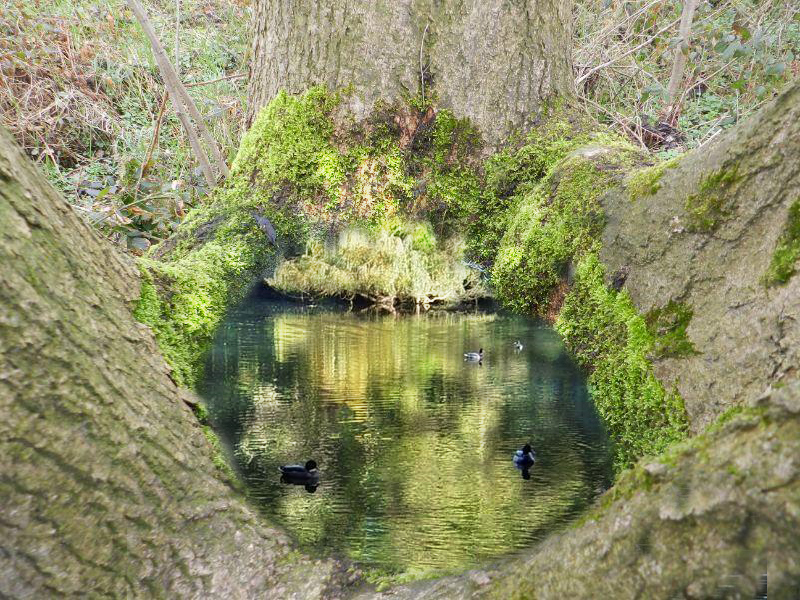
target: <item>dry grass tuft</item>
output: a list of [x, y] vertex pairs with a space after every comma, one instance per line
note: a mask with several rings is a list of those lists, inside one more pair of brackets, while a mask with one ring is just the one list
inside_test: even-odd
[[[156, 139], [156, 124], [164, 91], [149, 45], [123, 0], [100, 2], [93, 0], [13, 0], [4, 4], [0, 17], [0, 124], [10, 130], [29, 156], [41, 166], [53, 185], [61, 190], [77, 210], [104, 233], [137, 253], [170, 234], [186, 210], [207, 192], [180, 125], [169, 106]], [[238, 146], [246, 80], [230, 76], [242, 71], [246, 40], [247, 7], [222, 0], [183, 3], [180, 31], [181, 75], [229, 162]], [[144, 2], [170, 56], [174, 56], [175, 4], [152, 1]], [[212, 85], [195, 85], [212, 80]]]
[[283, 263], [267, 283], [274, 288], [288, 294], [304, 294], [329, 297], [360, 298], [389, 309], [397, 305], [417, 305], [426, 307], [436, 304], [454, 305], [489, 295], [477, 272], [467, 267], [463, 261], [463, 241], [457, 237], [438, 244], [428, 226], [418, 225], [410, 232], [393, 233], [382, 229], [374, 233], [352, 228], [339, 234], [336, 244], [327, 247], [321, 242], [311, 243], [305, 256]]

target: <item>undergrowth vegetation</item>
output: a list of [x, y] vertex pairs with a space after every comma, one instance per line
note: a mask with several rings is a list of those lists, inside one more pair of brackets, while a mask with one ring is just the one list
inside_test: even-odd
[[[42, 167], [52, 183], [65, 194], [79, 213], [106, 235], [137, 253], [171, 234], [189, 209], [208, 192], [177, 118], [168, 102], [157, 140], [155, 129], [165, 91], [148, 42], [123, 0], [55, 0], [43, 3], [30, 0], [9, 0], [0, 13], [0, 124], [9, 129], [29, 156]], [[239, 141], [245, 79], [234, 77], [206, 85], [194, 85], [241, 73], [246, 45], [246, 28], [242, 26], [249, 10], [241, 4], [211, 0], [200, 3], [184, 3], [178, 28], [180, 70], [182, 78], [224, 154], [232, 158]], [[170, 57], [175, 60], [176, 19], [175, 4], [147, 1], [143, 2]]]
[[577, 0], [575, 15], [576, 40], [573, 53], [578, 94], [588, 103], [588, 109], [603, 121], [627, 134], [636, 142], [671, 155], [701, 145], [751, 114], [774, 95], [792, 77], [800, 73], [800, 5], [782, 0], [720, 0], [699, 2], [692, 29], [686, 74], [680, 90], [682, 108], [675, 122], [662, 123], [667, 101], [667, 88], [678, 34], [677, 26], [683, 3], [670, 0]]

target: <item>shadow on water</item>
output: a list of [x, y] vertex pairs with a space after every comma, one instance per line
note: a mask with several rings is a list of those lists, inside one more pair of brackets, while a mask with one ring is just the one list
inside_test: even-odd
[[[200, 389], [218, 433], [232, 448], [250, 495], [265, 514], [288, 530], [306, 550], [345, 556], [364, 565], [395, 573], [461, 569], [530, 545], [575, 517], [609, 484], [611, 473], [608, 439], [587, 393], [585, 379], [552, 329], [524, 318], [489, 312], [455, 313], [441, 312], [404, 316], [354, 315], [334, 305], [311, 308], [255, 296], [232, 311], [217, 333]], [[311, 457], [319, 463], [319, 486], [282, 484], [278, 465], [304, 462]], [[536, 465], [519, 471], [512, 462], [513, 453], [527, 441], [536, 449]], [[485, 355], [481, 364], [463, 361], [463, 352], [483, 346]], [[520, 352], [512, 345], [517, 338], [524, 342]]]

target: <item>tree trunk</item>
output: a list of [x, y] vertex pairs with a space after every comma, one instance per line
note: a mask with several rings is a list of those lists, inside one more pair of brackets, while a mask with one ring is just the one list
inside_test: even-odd
[[512, 129], [528, 125], [544, 100], [572, 92], [570, 52], [572, 0], [370, 0], [317, 2], [308, 0], [258, 0], [255, 4], [248, 121], [281, 89], [298, 94], [314, 84], [323, 84], [334, 90], [352, 85], [350, 108], [359, 119], [366, 116], [378, 100], [390, 102], [424, 93], [426, 99], [435, 98], [436, 107], [451, 109], [456, 116], [470, 118], [490, 145], [499, 144]]
[[0, 598], [104, 597], [237, 598], [319, 597], [330, 579], [334, 563], [301, 558], [302, 569], [297, 567], [284, 534], [266, 527], [214, 472], [211, 447], [175, 384], [148, 328], [134, 321], [131, 310], [139, 295], [138, 275], [133, 263], [97, 236], [49, 186], [4, 130], [0, 129], [0, 384], [0, 506]]

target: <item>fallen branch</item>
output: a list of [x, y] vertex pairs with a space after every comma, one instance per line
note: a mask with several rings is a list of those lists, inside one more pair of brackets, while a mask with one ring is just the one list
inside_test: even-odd
[[[199, 141], [198, 130], [204, 138], [208, 142], [220, 170], [224, 175], [228, 176], [228, 170], [214, 141], [204, 124], [203, 120], [187, 91], [181, 83], [164, 49], [155, 33], [146, 13], [138, 0], [128, 0], [128, 4], [142, 27], [151, 44], [156, 62], [163, 77], [165, 86], [177, 115], [185, 130], [191, 146], [199, 162], [208, 184], [213, 188], [216, 184], [216, 177], [209, 160]], [[193, 127], [185, 110], [188, 110], [197, 128]]]

